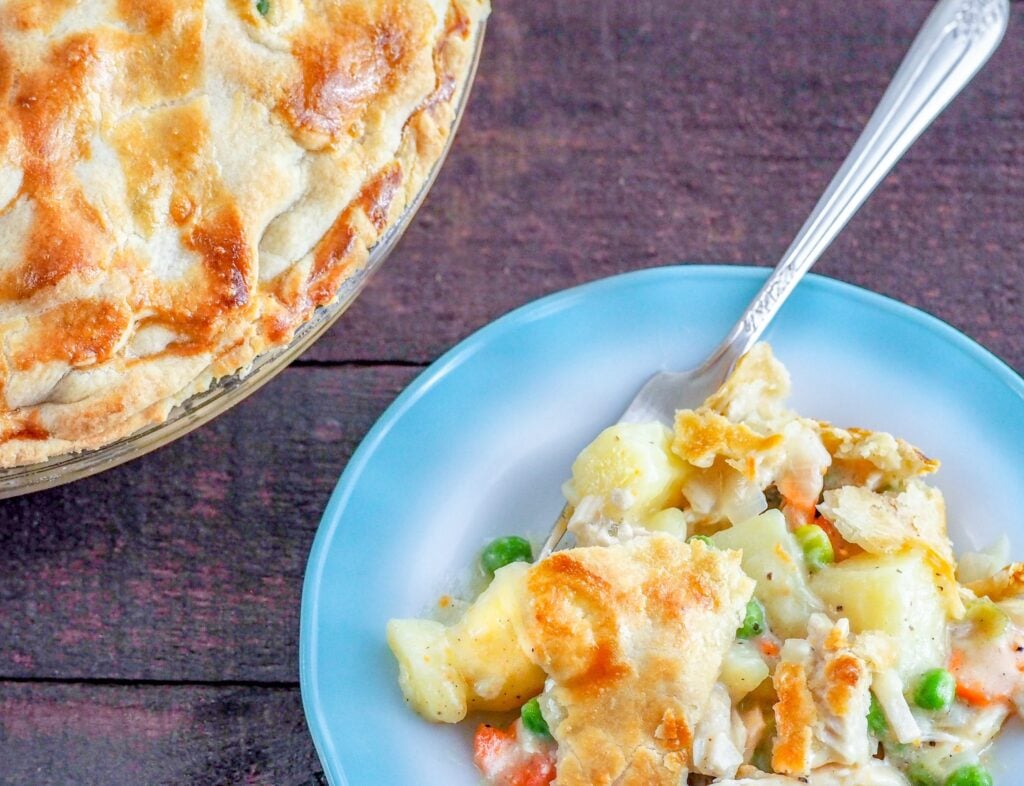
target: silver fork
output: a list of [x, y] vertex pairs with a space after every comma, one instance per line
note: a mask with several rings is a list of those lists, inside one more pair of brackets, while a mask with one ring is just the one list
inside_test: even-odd
[[[927, 18], [863, 132], [781, 260], [721, 344], [696, 368], [681, 372], [660, 372], [648, 379], [618, 422], [662, 422], [671, 426], [676, 410], [697, 406], [721, 385], [739, 358], [754, 345], [798, 283], [904, 153], [987, 61], [1004, 36], [1009, 18], [1009, 0], [940, 0]], [[565, 534], [573, 510], [565, 506], [541, 551], [540, 558], [548, 556]]]

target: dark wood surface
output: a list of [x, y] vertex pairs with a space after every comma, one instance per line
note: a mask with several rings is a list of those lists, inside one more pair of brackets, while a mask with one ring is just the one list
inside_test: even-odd
[[[774, 263], [849, 148], [932, 3], [924, 0], [838, 2], [785, 0], [588, 0], [572, 3], [499, 3], [491, 20], [477, 84], [462, 129], [438, 182], [398, 250], [348, 313], [306, 356], [236, 409], [175, 444], [106, 474], [0, 506], [0, 784], [320, 783], [323, 777], [303, 720], [297, 680], [298, 614], [305, 562], [321, 511], [347, 459], [373, 421], [425, 364], [478, 327], [539, 295], [626, 270], [678, 262]], [[954, 324], [1021, 371], [1024, 365], [1024, 3], [1016, 3], [1008, 39], [985, 70], [914, 148], [819, 264], [819, 272], [896, 297]]]

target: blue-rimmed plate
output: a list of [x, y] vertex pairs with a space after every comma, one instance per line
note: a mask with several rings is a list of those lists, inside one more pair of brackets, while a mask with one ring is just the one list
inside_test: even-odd
[[[765, 269], [687, 265], [626, 274], [555, 294], [516, 310], [465, 340], [424, 372], [387, 410], [350, 461], [326, 510], [309, 559], [302, 600], [299, 673], [307, 719], [328, 779], [336, 786], [477, 786], [465, 729], [429, 725], [405, 708], [396, 683], [397, 670], [383, 638], [387, 618], [419, 615], [455, 584], [487, 539], [504, 533], [544, 534], [561, 508], [560, 486], [576, 453], [602, 428], [615, 420], [646, 378], [657, 369], [692, 367], [720, 340], [764, 280]], [[794, 377], [793, 407], [808, 416], [897, 433], [944, 462], [935, 480], [947, 496], [951, 531], [959, 549], [980, 546], [1006, 530], [1016, 542], [1024, 511], [1024, 381], [991, 354], [941, 321], [889, 299], [824, 277], [810, 276], [798, 289], [765, 336]], [[1024, 745], [1014, 731], [999, 746], [1000, 767], [1024, 767]]]

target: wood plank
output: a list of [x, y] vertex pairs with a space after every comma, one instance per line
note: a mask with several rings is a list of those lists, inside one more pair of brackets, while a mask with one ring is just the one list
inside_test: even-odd
[[0, 780], [9, 785], [14, 783], [80, 786], [84, 784], [134, 784], [161, 785], [245, 783], [254, 786], [312, 786], [325, 782], [303, 718], [298, 688], [171, 686], [115, 686], [0, 683]]
[[[455, 148], [433, 192], [397, 252], [338, 326], [306, 356], [320, 361], [389, 358], [426, 362], [492, 318], [542, 294], [625, 270], [684, 261], [774, 264], [852, 143], [933, 2], [789, 3], [725, 0], [685, 3], [596, 1], [558, 6], [496, 3], [476, 88]], [[946, 319], [1024, 370], [1023, 271], [1018, 250], [1024, 245], [1024, 97], [1016, 82], [1024, 67], [1024, 38], [1011, 33], [994, 59], [919, 143], [822, 261], [819, 271], [904, 300]], [[1014, 6], [1013, 30], [1024, 26], [1024, 6]]]
[[309, 547], [331, 490], [358, 441], [395, 394], [416, 374], [416, 368], [289, 369], [260, 392], [205, 428], [142, 459], [72, 485], [1, 503], [0, 551], [0, 677], [109, 678], [171, 680], [297, 680], [298, 615], [302, 580]]

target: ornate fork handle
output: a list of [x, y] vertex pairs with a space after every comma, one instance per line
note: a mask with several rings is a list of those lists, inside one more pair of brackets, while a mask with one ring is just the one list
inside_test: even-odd
[[907, 149], [989, 58], [1003, 37], [1009, 20], [1009, 0], [941, 0], [930, 14], [853, 149], [775, 269], [728, 336], [711, 355], [702, 368], [733, 363], [755, 343], [793, 289]]

